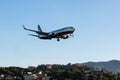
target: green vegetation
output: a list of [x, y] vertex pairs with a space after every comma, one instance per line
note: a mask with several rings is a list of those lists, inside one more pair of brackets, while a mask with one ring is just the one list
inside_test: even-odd
[[[55, 79], [60, 80], [120, 80], [120, 76], [119, 72], [117, 75], [111, 73], [105, 72], [102, 70], [96, 69], [92, 67], [88, 67], [82, 64], [70, 64], [70, 63], [66, 65], [56, 65], [58, 64], [50, 65], [51, 64], [47, 65], [38, 65], [37, 67], [29, 66], [28, 68], [12, 67], [0, 67], [0, 75], [5, 75], [5, 76], [9, 75], [14, 76], [18, 76], [19, 78], [18, 80], [19, 80], [19, 79], [24, 80], [24, 75], [28, 74], [28, 72], [31, 72], [33, 74], [37, 74], [41, 71], [42, 73], [39, 75], [44, 76], [46, 74], [51, 77], [51, 80]], [[40, 80], [39, 78], [38, 80]]]

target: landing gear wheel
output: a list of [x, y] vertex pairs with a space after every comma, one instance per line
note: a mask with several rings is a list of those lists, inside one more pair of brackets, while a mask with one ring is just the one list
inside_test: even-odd
[[60, 41], [59, 37], [57, 40], [58, 41]]
[[70, 36], [74, 37], [73, 33], [72, 35], [71, 33]]

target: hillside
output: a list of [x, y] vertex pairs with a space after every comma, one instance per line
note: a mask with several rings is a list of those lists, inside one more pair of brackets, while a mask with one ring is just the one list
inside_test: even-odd
[[[31, 66], [27, 67], [29, 68], [24, 68], [14, 67], [16, 66], [12, 67], [1, 67], [0, 70], [0, 75], [3, 77], [0, 77], [0, 80], [9, 80], [9, 78], [13, 80], [14, 80], [15, 77], [15, 80], [33, 80], [31, 76], [32, 76], [37, 80], [46, 80], [45, 78], [50, 78], [48, 79], [47, 80], [113, 80], [117, 79], [115, 80], [120, 80], [119, 75], [114, 75], [110, 73], [105, 72], [101, 70], [86, 66], [82, 64], [72, 64], [70, 63], [66, 65], [55, 64], [53, 65], [50, 64], [46, 65], [38, 65], [37, 67]], [[27, 75], [27, 78], [30, 78], [28, 79], [26, 79], [26, 78]]]
[[109, 72], [113, 72], [111, 73], [117, 74], [119, 72], [120, 74], [120, 61], [118, 60], [110, 60], [112, 61], [102, 62], [92, 62], [82, 63], [88, 66], [97, 68], [107, 70]]

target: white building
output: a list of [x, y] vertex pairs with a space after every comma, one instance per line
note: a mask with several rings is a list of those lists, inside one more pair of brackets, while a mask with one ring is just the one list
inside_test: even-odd
[[47, 76], [48, 77], [43, 77], [42, 80], [49, 80], [51, 78]]
[[36, 74], [33, 74], [29, 75], [24, 75], [24, 80], [37, 80], [38, 78]]

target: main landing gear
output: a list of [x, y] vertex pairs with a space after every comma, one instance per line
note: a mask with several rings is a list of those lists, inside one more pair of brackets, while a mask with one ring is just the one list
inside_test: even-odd
[[59, 37], [57, 40], [58, 41], [60, 41]]

